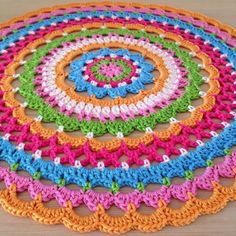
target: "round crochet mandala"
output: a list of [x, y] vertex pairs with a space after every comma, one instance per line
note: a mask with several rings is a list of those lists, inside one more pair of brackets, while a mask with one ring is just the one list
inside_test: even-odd
[[[236, 154], [231, 149], [236, 143], [236, 81], [236, 31], [232, 28], [200, 14], [163, 6], [126, 3], [99, 2], [95, 3], [71, 4], [42, 9], [0, 24], [0, 111], [0, 161], [0, 180], [5, 183], [4, 189], [0, 190], [0, 203], [4, 209], [15, 215], [31, 217], [41, 223], [54, 224], [63, 224], [67, 227], [82, 232], [97, 230], [113, 233], [123, 233], [133, 229], [149, 232], [159, 230], [168, 225], [179, 226], [191, 223], [200, 215], [214, 213], [223, 208], [228, 201], [236, 200], [236, 182], [230, 186], [223, 186], [220, 181], [221, 177], [234, 179], [236, 172]], [[120, 209], [125, 213], [117, 218], [106, 213], [113, 205]], [[88, 216], [82, 216], [75, 210], [84, 204], [92, 213]], [[198, 197], [198, 190], [206, 190], [213, 193], [210, 197], [204, 200]], [[143, 204], [155, 210], [152, 214], [142, 214], [139, 208]], [[183, 207], [174, 210], [170, 205], [174, 198], [183, 202]], [[20, 192], [28, 192], [32, 200], [26, 202], [18, 198]], [[52, 200], [56, 200], [61, 207], [53, 209], [45, 205]], [[173, 180], [177, 177], [182, 178], [182, 182], [178, 184]], [[150, 191], [149, 184], [156, 184], [155, 190]], [[199, 176], [196, 171], [200, 168], [206, 168]], [[123, 192], [124, 187], [132, 188], [129, 192]], [[106, 191], [97, 191], [97, 187], [103, 187]], [[27, 172], [29, 176], [22, 176], [21, 171]], [[70, 184], [76, 185], [76, 189], [71, 189]], [[45, 184], [46, 179], [51, 184]]]

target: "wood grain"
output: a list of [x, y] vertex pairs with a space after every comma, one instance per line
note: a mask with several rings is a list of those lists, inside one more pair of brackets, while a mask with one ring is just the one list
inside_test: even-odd
[[[173, 235], [178, 236], [205, 236], [209, 235], [220, 236], [224, 234], [228, 236], [236, 236], [236, 202], [230, 202], [222, 211], [215, 215], [202, 216], [190, 225], [178, 228], [168, 227], [159, 232], [153, 233], [153, 235], [157, 234], [160, 236], [169, 236]], [[136, 2], [163, 4], [195, 11], [208, 15], [234, 27], [236, 26], [236, 0], [197, 0], [193, 1], [185, 0], [161, 0], [157, 1], [153, 0], [146, 1], [142, 0], [136, 0]], [[5, 212], [0, 207], [0, 235], [9, 236], [48, 236], [46, 235], [55, 236], [67, 235], [69, 236], [78, 235], [78, 232], [71, 232], [61, 225], [49, 226], [40, 224], [29, 219], [15, 217]], [[33, 10], [57, 4], [69, 3], [71, 1], [63, 0], [42, 0], [38, 1], [34, 0], [0, 0], [0, 23], [13, 17], [18, 16]], [[142, 233], [134, 231], [126, 234], [128, 235], [141, 235]], [[88, 235], [105, 235], [104, 233], [96, 232], [90, 233]], [[113, 215], [118, 215], [119, 211], [113, 209]], [[23, 195], [22, 199], [27, 199], [27, 196]], [[173, 207], [179, 207], [176, 202]], [[144, 209], [147, 214], [150, 209]], [[76, 2], [86, 2], [77, 0]], [[86, 210], [82, 210], [83, 215]]]

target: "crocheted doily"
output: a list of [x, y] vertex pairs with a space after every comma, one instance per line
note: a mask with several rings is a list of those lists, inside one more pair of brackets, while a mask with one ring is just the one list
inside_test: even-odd
[[[159, 230], [168, 225], [179, 226], [191, 223], [201, 214], [215, 213], [224, 207], [228, 201], [236, 200], [236, 183], [226, 187], [220, 182], [221, 178], [235, 178], [236, 170], [236, 154], [231, 149], [236, 143], [236, 99], [236, 31], [230, 27], [200, 14], [163, 6], [126, 3], [97, 2], [96, 3], [72, 4], [41, 9], [13, 19], [0, 25], [0, 123], [0, 158], [1, 162], [0, 179], [4, 184], [4, 188], [0, 190], [0, 203], [4, 209], [15, 215], [31, 217], [36, 221], [49, 224], [63, 224], [67, 227], [82, 232], [97, 230], [113, 233], [121, 233], [134, 229], [147, 232]], [[109, 215], [108, 210], [114, 206], [124, 211], [122, 216]], [[83, 216], [76, 209], [83, 205], [91, 211], [91, 215]], [[205, 190], [212, 193], [206, 200], [198, 196], [199, 190]], [[22, 192], [28, 192], [31, 200], [26, 202], [17, 196]], [[145, 215], [141, 209], [142, 204], [152, 208], [153, 212]], [[175, 198], [184, 205], [177, 209], [170, 207]], [[51, 200], [56, 200], [60, 207], [52, 208], [45, 206]], [[184, 179], [181, 183], [175, 183], [176, 177]], [[205, 169], [200, 175], [196, 172], [200, 167]], [[150, 184], [155, 184], [155, 188], [150, 191]], [[103, 191], [97, 191], [98, 187], [103, 187]], [[22, 171], [27, 172], [28, 176], [22, 175]], [[130, 191], [124, 191], [128, 186]]]

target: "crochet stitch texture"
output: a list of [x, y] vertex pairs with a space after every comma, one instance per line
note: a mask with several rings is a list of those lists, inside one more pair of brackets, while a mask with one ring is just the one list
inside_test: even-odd
[[[123, 233], [134, 229], [146, 232], [157, 231], [168, 225], [179, 226], [188, 224], [195, 220], [199, 215], [215, 213], [224, 207], [228, 201], [236, 200], [236, 181], [230, 186], [223, 186], [220, 181], [221, 177], [235, 179], [236, 169], [236, 153], [231, 150], [236, 143], [236, 69], [236, 30], [201, 14], [164, 6], [129, 3], [97, 2], [96, 3], [70, 4], [41, 9], [13, 19], [0, 25], [0, 181], [4, 182], [4, 189], [0, 190], [0, 205], [7, 211], [15, 215], [29, 217], [42, 223], [51, 224], [63, 224], [70, 229], [82, 232], [99, 230], [110, 233]], [[113, 205], [125, 212], [123, 216], [115, 217], [106, 213]], [[75, 209], [84, 204], [92, 213], [88, 216], [82, 216], [76, 213]], [[156, 210], [151, 215], [144, 215], [138, 208], [143, 204]], [[198, 190], [206, 190], [213, 193], [209, 198], [203, 200], [198, 197]], [[16, 194], [28, 191], [32, 201], [21, 201]], [[174, 198], [185, 204], [179, 209], [170, 208], [170, 204]], [[51, 200], [56, 200], [61, 207], [53, 209], [44, 205]], [[148, 190], [148, 184], [157, 184], [161, 187], [153, 191]], [[175, 176], [184, 179], [181, 184], [174, 184]], [[200, 168], [204, 168], [204, 172], [198, 176], [195, 172]], [[122, 187], [131, 187], [132, 191], [122, 192]], [[21, 176], [19, 171], [26, 171], [30, 176]], [[96, 187], [106, 188], [105, 192], [96, 191]], [[76, 189], [69, 188], [70, 183], [76, 185]], [[48, 186], [42, 180], [51, 181]], [[221, 163], [215, 160], [220, 157]]]

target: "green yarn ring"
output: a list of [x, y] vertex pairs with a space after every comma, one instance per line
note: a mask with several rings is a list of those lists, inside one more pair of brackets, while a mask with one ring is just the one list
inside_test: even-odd
[[[97, 29], [82, 31], [68, 35], [49, 43], [35, 52], [30, 60], [24, 65], [24, 69], [19, 78], [20, 82], [19, 92], [21, 96], [25, 97], [28, 107], [31, 109], [37, 110], [38, 114], [42, 116], [44, 122], [55, 122], [57, 127], [62, 126], [64, 127], [64, 131], [75, 131], [79, 130], [86, 135], [88, 132], [93, 132], [94, 136], [100, 136], [109, 133], [115, 135], [119, 132], [122, 132], [125, 137], [135, 130], [145, 131], [147, 127], [154, 129], [158, 123], [169, 123], [169, 119], [176, 116], [177, 112], [184, 112], [188, 111], [188, 107], [191, 103], [191, 101], [200, 97], [199, 92], [200, 91], [199, 86], [203, 84], [204, 81], [200, 73], [200, 69], [197, 63], [193, 61], [191, 55], [187, 52], [183, 50], [173, 42], [170, 42], [158, 36], [144, 32], [125, 29], [107, 29]], [[166, 49], [170, 49], [174, 51], [177, 57], [181, 59], [188, 72], [189, 85], [185, 89], [185, 94], [166, 107], [146, 117], [139, 117], [135, 119], [130, 119], [124, 122], [119, 120], [113, 121], [108, 121], [104, 123], [92, 120], [90, 121], [85, 120], [81, 121], [67, 116], [55, 110], [51, 107], [40, 97], [35, 92], [35, 87], [33, 83], [35, 75], [34, 69], [40, 64], [42, 58], [54, 48], [58, 47], [61, 43], [72, 41], [78, 37], [87, 37], [95, 34], [108, 35], [109, 32], [118, 34], [122, 36], [126, 34], [132, 35], [136, 38], [144, 37], [149, 39], [151, 43], [159, 43]]]

